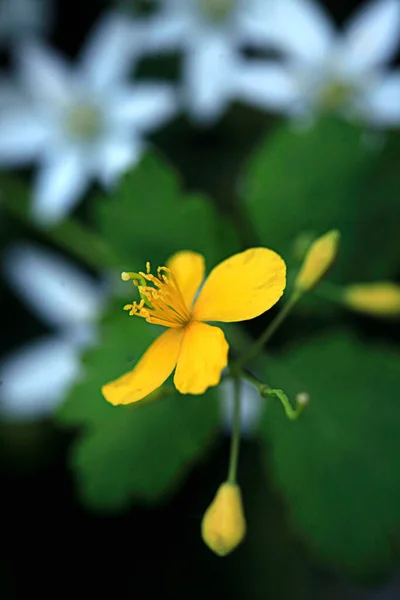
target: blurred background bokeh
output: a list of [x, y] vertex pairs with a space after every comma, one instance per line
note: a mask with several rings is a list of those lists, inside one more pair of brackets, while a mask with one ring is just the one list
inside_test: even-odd
[[[115, 597], [271, 599], [390, 600], [400, 599], [400, 302], [394, 290], [391, 308], [376, 311], [376, 296], [365, 309], [353, 310], [344, 302], [344, 289], [354, 283], [389, 282], [400, 286], [400, 76], [399, 72], [400, 6], [397, 0], [322, 2], [318, 5], [304, 0], [93, 0], [87, 3], [62, 0], [0, 0], [0, 304], [2, 317], [0, 358], [1, 528], [0, 597], [5, 599], [110, 593]], [[264, 381], [285, 390], [290, 398], [306, 391], [311, 401], [299, 422], [288, 422], [280, 404], [260, 399], [251, 387], [243, 387], [243, 435], [239, 467], [248, 531], [244, 544], [223, 560], [211, 553], [200, 538], [201, 517], [227, 473], [232, 390], [226, 383], [202, 397], [179, 396], [135, 409], [109, 407], [100, 393], [101, 385], [131, 367], [154, 337], [147, 325], [122, 313], [122, 305], [132, 299], [118, 277], [121, 270], [140, 270], [148, 260], [161, 265], [176, 250], [190, 248], [204, 253], [209, 267], [247, 246], [263, 245], [278, 251], [288, 263], [288, 290], [311, 241], [333, 227], [342, 231], [339, 258], [322, 285], [302, 300], [251, 369]], [[282, 305], [244, 326], [225, 328], [234, 355], [261, 332]], [[237, 281], [238, 302], [246, 301], [246, 281]]]

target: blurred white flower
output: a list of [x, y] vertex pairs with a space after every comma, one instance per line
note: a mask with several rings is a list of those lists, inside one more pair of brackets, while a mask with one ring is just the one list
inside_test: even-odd
[[12, 113], [15, 109], [16, 103], [19, 103], [21, 107], [24, 105], [24, 101], [15, 85], [13, 83], [7, 76], [0, 72], [0, 119], [5, 117], [7, 111]]
[[[241, 437], [250, 437], [254, 432], [260, 420], [261, 416], [266, 400], [261, 397], [256, 389], [251, 384], [242, 379], [241, 384]], [[232, 431], [233, 421], [234, 391], [234, 387], [232, 379], [224, 379], [219, 387], [221, 416], [223, 428], [229, 435]]]
[[0, 43], [5, 43], [44, 33], [48, 28], [52, 19], [51, 5], [50, 0], [0, 0]]
[[51, 327], [55, 329], [55, 333], [29, 343], [4, 358], [0, 365], [0, 411], [3, 416], [13, 419], [36, 419], [48, 414], [62, 402], [68, 389], [81, 375], [80, 355], [83, 349], [96, 340], [96, 323], [105, 305], [106, 294], [102, 285], [76, 268], [73, 264], [51, 252], [30, 244], [16, 244], [6, 252], [4, 262], [4, 275], [14, 292], [26, 302], [29, 309]]
[[36, 420], [48, 415], [61, 403], [70, 386], [82, 375], [78, 349], [72, 344], [58, 336], [47, 336], [26, 344], [20, 349], [7, 356], [0, 364], [0, 376], [2, 384], [0, 390], [0, 413], [2, 417], [11, 420]]
[[400, 41], [400, 0], [375, 0], [362, 7], [346, 25], [342, 33], [338, 33], [326, 12], [313, 0], [282, 0], [274, 5], [273, 22], [274, 31], [272, 35], [275, 45], [286, 52], [286, 59], [281, 63], [259, 60], [254, 61], [244, 70], [238, 73], [237, 92], [242, 100], [265, 108], [278, 110], [294, 116], [310, 118], [321, 112], [336, 112], [347, 118], [375, 126], [391, 126], [400, 125], [400, 70], [387, 71], [387, 63], [394, 57]]
[[183, 91], [188, 112], [193, 119], [205, 124], [211, 123], [221, 116], [230, 101], [235, 99], [235, 81], [236, 71], [245, 67], [245, 63], [239, 52], [244, 44], [263, 45], [268, 41], [270, 24], [268, 7], [273, 0], [162, 0], [160, 13], [145, 25], [144, 50], [159, 53], [179, 48], [184, 50], [183, 67]]
[[45, 224], [52, 224], [63, 218], [77, 203], [94, 177], [107, 187], [112, 186], [120, 174], [139, 160], [143, 149], [143, 133], [158, 126], [175, 112], [177, 105], [176, 94], [170, 85], [155, 82], [131, 85], [127, 78], [133, 63], [135, 46], [132, 42], [133, 26], [130, 20], [121, 15], [111, 14], [101, 20], [83, 51], [78, 65], [73, 69], [59, 55], [37, 43], [26, 43], [19, 48], [17, 74], [27, 102], [13, 110], [3, 110], [0, 114], [0, 166], [15, 167], [34, 161], [40, 165], [34, 188], [33, 216]]

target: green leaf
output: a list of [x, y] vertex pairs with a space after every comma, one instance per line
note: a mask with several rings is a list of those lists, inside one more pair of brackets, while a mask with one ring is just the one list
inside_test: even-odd
[[261, 243], [281, 253], [290, 266], [294, 261], [295, 246], [300, 236], [316, 237], [333, 228], [339, 229], [342, 233], [340, 254], [332, 274], [333, 278], [347, 279], [353, 277], [356, 266], [351, 260], [356, 240], [355, 235], [360, 225], [359, 187], [372, 163], [376, 160], [376, 153], [362, 143], [360, 130], [338, 121], [327, 119], [319, 121], [307, 132], [295, 132], [290, 124], [283, 125], [271, 136], [265, 140], [252, 158], [245, 174], [242, 196], [244, 208]]
[[[224, 589], [220, 596], [235, 599], [309, 600], [313, 598], [325, 598], [312, 589], [310, 561], [302, 545], [291, 530], [284, 507], [276, 491], [272, 477], [264, 477], [264, 464], [261, 445], [246, 441], [241, 444], [239, 470], [239, 480], [242, 493], [244, 510], [247, 521], [247, 532], [244, 542], [226, 559], [230, 562], [220, 561], [211, 567], [219, 570], [217, 581], [221, 581], [221, 575], [225, 573]], [[213, 463], [210, 467], [211, 477], [215, 468]]]
[[400, 238], [399, 234], [400, 208], [399, 194], [400, 188], [400, 171], [399, 167], [400, 145], [400, 136], [394, 134], [388, 140], [384, 147], [379, 159], [369, 173], [361, 188], [360, 197], [362, 204], [357, 239], [357, 253], [354, 259], [358, 266], [357, 281], [370, 280], [381, 280], [397, 276], [400, 271]]
[[[30, 189], [20, 178], [4, 173], [0, 173], [0, 207], [4, 206], [9, 213], [17, 217], [19, 221], [36, 229], [40, 235], [43, 235], [76, 256], [95, 269], [106, 269], [120, 265], [119, 257], [110, 249], [106, 243], [89, 228], [78, 221], [70, 218], [66, 218], [47, 229], [38, 222], [32, 219], [32, 193]], [[7, 228], [8, 236], [12, 232], [8, 223]]]
[[270, 446], [273, 473], [287, 504], [293, 523], [319, 557], [354, 576], [369, 577], [380, 574], [390, 568], [399, 539], [400, 525], [400, 488], [399, 467], [400, 445], [399, 425], [400, 421], [400, 353], [389, 347], [374, 345], [365, 346], [343, 330], [316, 338], [305, 345], [294, 347], [274, 360], [270, 357], [266, 366], [265, 380], [271, 385], [280, 385], [293, 400], [298, 392], [308, 392], [311, 401], [298, 421], [292, 422], [287, 419], [279, 402], [270, 401], [261, 426], [261, 436]]
[[150, 503], [162, 500], [164, 496], [175, 488], [191, 464], [200, 458], [209, 446], [218, 427], [218, 413], [216, 399], [213, 390], [202, 396], [182, 396], [175, 392], [168, 396], [152, 403], [114, 407], [105, 400], [101, 393], [101, 386], [131, 369], [153, 340], [158, 329], [137, 318], [131, 318], [120, 310], [105, 319], [102, 329], [101, 345], [88, 353], [85, 359], [85, 379], [74, 388], [58, 415], [58, 420], [64, 425], [81, 427], [81, 431], [71, 450], [70, 463], [76, 477], [80, 496], [84, 504], [93, 509], [117, 511], [128, 507], [133, 500]]
[[176, 251], [188, 249], [200, 252], [205, 255], [209, 267], [238, 250], [239, 244], [237, 236], [230, 224], [219, 215], [213, 205], [200, 194], [185, 194], [182, 190], [177, 176], [170, 166], [160, 158], [154, 155], [146, 155], [139, 165], [126, 175], [112, 198], [108, 197], [97, 198], [94, 208], [99, 227], [106, 240], [119, 255], [126, 260], [128, 270], [141, 267], [148, 261], [158, 264], [165, 264], [166, 259]]

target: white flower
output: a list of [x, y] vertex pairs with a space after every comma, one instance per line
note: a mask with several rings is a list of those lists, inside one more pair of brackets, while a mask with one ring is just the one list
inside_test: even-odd
[[82, 375], [79, 357], [79, 353], [74, 345], [58, 336], [47, 336], [26, 344], [20, 349], [7, 356], [0, 364], [0, 376], [2, 383], [0, 390], [0, 409], [2, 417], [11, 420], [36, 420], [49, 414], [61, 403], [71, 385]]
[[112, 186], [123, 171], [138, 161], [143, 149], [142, 135], [146, 131], [156, 127], [173, 114], [178, 104], [172, 86], [159, 83], [129, 84], [127, 77], [132, 64], [135, 45], [132, 41], [133, 30], [131, 21], [118, 14], [111, 14], [102, 19], [80, 58], [79, 64], [73, 69], [60, 56], [36, 43], [28, 43], [20, 48], [17, 74], [26, 98], [24, 107], [0, 113], [0, 165], [7, 167], [17, 166], [36, 161], [40, 167], [35, 184], [33, 214], [41, 222], [49, 224], [59, 220], [75, 206], [94, 177], [107, 187]]
[[239, 53], [244, 44], [265, 44], [269, 31], [268, 6], [272, 0], [163, 0], [161, 13], [147, 24], [143, 47], [144, 51], [162, 52], [178, 48], [184, 49], [183, 68], [183, 92], [188, 110], [192, 118], [203, 123], [211, 123], [221, 116], [229, 102], [235, 98], [235, 89], [234, 85], [236, 71], [243, 68], [244, 62]]
[[0, 0], [0, 43], [14, 41], [22, 38], [43, 33], [48, 27], [52, 18], [51, 11], [50, 0]]
[[265, 108], [270, 108], [297, 116], [311, 117], [319, 112], [334, 111], [349, 119], [376, 126], [389, 126], [400, 125], [400, 70], [387, 71], [386, 64], [393, 58], [400, 41], [400, 0], [375, 0], [363, 7], [347, 24], [342, 32], [338, 33], [326, 12], [312, 0], [283, 0], [273, 6], [274, 43], [286, 52], [286, 58], [281, 65], [275, 62], [258, 60], [249, 65], [248, 70], [239, 72], [237, 81], [238, 93], [241, 99]]
[[54, 328], [55, 332], [25, 345], [4, 358], [0, 365], [0, 411], [3, 416], [13, 419], [36, 419], [48, 414], [62, 402], [68, 389], [81, 375], [80, 353], [96, 339], [96, 321], [100, 316], [106, 300], [105, 291], [99, 283], [79, 270], [68, 261], [42, 248], [28, 244], [17, 244], [6, 252], [4, 263], [5, 276], [14, 292], [24, 300], [29, 308], [50, 327]]
[[[254, 432], [260, 420], [264, 405], [266, 400], [261, 397], [255, 387], [246, 381], [242, 379], [240, 388], [241, 396], [241, 437], [250, 437]], [[224, 430], [230, 435], [232, 431], [233, 421], [234, 387], [232, 379], [224, 379], [219, 387], [221, 417]]]
[[22, 108], [24, 105], [24, 100], [18, 90], [14, 84], [7, 76], [0, 72], [0, 119], [5, 118], [8, 111], [11, 115], [15, 110], [16, 105]]

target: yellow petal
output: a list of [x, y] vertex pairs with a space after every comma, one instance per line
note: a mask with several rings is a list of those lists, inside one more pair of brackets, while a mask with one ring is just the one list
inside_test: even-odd
[[181, 346], [184, 333], [184, 328], [177, 329], [173, 328], [166, 331], [158, 338], [151, 345], [139, 361], [133, 370], [102, 387], [102, 392], [105, 398], [114, 405], [128, 404], [142, 399], [162, 385], [172, 372], [177, 362]]
[[174, 276], [185, 303], [186, 307], [190, 310], [196, 293], [204, 279], [205, 265], [204, 257], [198, 253], [190, 251], [182, 251], [173, 255], [168, 261], [167, 266], [171, 271]]
[[246, 531], [246, 522], [244, 516], [240, 489], [238, 485], [230, 482], [224, 482], [219, 488], [213, 501], [207, 510], [203, 518], [201, 527], [202, 537], [207, 546], [219, 556], [225, 556], [231, 552], [243, 541]]
[[175, 387], [183, 394], [203, 394], [208, 387], [217, 385], [220, 381], [222, 369], [226, 367], [228, 360], [228, 351], [229, 347], [223, 332], [220, 328], [197, 322], [192, 322], [186, 326], [174, 379]]
[[339, 246], [340, 234], [338, 230], [331, 230], [313, 242], [307, 253], [302, 266], [295, 283], [295, 287], [300, 291], [307, 291], [314, 287], [326, 273], [335, 260]]
[[347, 305], [354, 309], [371, 315], [388, 317], [400, 315], [400, 285], [390, 282], [373, 282], [375, 283], [355, 284], [346, 287], [344, 291], [344, 300]]
[[282, 295], [286, 284], [286, 266], [282, 258], [275, 252], [266, 248], [252, 248], [227, 259], [215, 267], [211, 272], [205, 283], [193, 308], [193, 318], [202, 321], [212, 321], [231, 322], [247, 320], [258, 316], [273, 306]]

